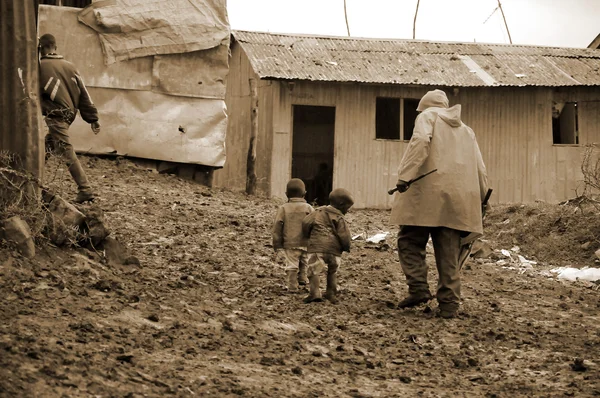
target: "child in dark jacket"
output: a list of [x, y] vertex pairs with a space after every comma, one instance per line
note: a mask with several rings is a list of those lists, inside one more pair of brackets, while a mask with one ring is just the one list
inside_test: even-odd
[[304, 182], [300, 179], [295, 178], [289, 181], [286, 188], [286, 195], [288, 198], [288, 202], [279, 207], [274, 222], [272, 232], [273, 246], [279, 257], [283, 257], [287, 276], [286, 280], [288, 291], [293, 292], [298, 291], [299, 285], [306, 285], [307, 281], [306, 271], [307, 263], [307, 251], [308, 239], [303, 236], [302, 227], [302, 220], [315, 209], [305, 201], [304, 197], [306, 192]]
[[310, 285], [309, 296], [304, 299], [305, 303], [323, 301], [319, 285], [321, 272], [327, 265], [327, 281], [325, 298], [334, 304], [338, 302], [337, 297], [337, 271], [341, 263], [341, 256], [344, 251], [349, 252], [351, 239], [349, 230], [345, 221], [344, 216], [354, 203], [351, 193], [344, 189], [338, 188], [332, 191], [329, 196], [330, 205], [318, 208], [304, 219], [302, 223], [302, 228], [304, 235], [308, 240], [308, 277]]

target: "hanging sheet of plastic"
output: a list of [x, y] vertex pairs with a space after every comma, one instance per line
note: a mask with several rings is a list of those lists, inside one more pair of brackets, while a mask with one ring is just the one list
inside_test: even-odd
[[109, 153], [184, 163], [191, 163], [222, 168], [225, 161], [225, 138], [227, 127], [227, 117], [224, 99], [225, 93], [225, 82], [228, 71], [228, 48], [229, 38], [213, 47], [189, 53], [147, 56], [106, 65], [98, 33], [78, 21], [80, 9], [41, 5], [40, 9], [39, 34], [51, 33], [57, 38], [58, 52], [78, 68], [99, 111], [102, 130], [99, 135], [93, 135], [88, 124], [78, 117], [70, 129], [71, 142], [78, 151], [94, 154], [105, 154]]
[[122, 60], [154, 55], [187, 53], [217, 47], [223, 42], [229, 40], [230, 30], [226, 8], [226, 0], [102, 0], [93, 3], [79, 13], [79, 21], [98, 32], [107, 65]]

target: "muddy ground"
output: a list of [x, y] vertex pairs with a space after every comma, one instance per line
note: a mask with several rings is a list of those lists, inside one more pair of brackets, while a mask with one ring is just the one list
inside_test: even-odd
[[[395, 228], [387, 226], [388, 211], [353, 210], [347, 215], [353, 234], [371, 235], [382, 230], [392, 232], [383, 246], [355, 240], [350, 255], [345, 254], [340, 272], [341, 302], [336, 305], [325, 303], [302, 304], [303, 294], [285, 293], [282, 271], [274, 262], [269, 230], [278, 202], [210, 188], [134, 165], [131, 161], [83, 157], [83, 163], [100, 195], [97, 204], [104, 210], [107, 225], [140, 261], [140, 265], [107, 266], [100, 255], [88, 250], [39, 247], [36, 259], [25, 260], [6, 247], [0, 247], [0, 397], [231, 397], [516, 397], [600, 396], [600, 308], [597, 284], [558, 281], [547, 272], [553, 264], [537, 263], [530, 269], [506, 269], [489, 260], [469, 263], [463, 272], [463, 303], [459, 319], [445, 320], [435, 316], [435, 304], [405, 311], [393, 308], [407, 291], [395, 250]], [[74, 197], [75, 189], [62, 170], [61, 178], [67, 181], [67, 197]], [[500, 223], [506, 216], [493, 209], [490, 218]], [[487, 226], [495, 231], [488, 237], [494, 247], [498, 227]], [[430, 282], [434, 291], [437, 276], [432, 266]]]

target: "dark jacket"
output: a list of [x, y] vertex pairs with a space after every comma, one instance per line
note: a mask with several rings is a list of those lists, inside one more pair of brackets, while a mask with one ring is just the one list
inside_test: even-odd
[[273, 243], [274, 250], [281, 249], [306, 248], [308, 244], [308, 239], [302, 235], [302, 221], [307, 215], [314, 211], [313, 207], [302, 198], [291, 198], [288, 203], [280, 206], [276, 215], [272, 231]]
[[60, 119], [70, 124], [74, 121], [78, 110], [79, 110], [84, 121], [91, 124], [98, 121], [98, 114], [97, 109], [93, 103], [80, 75], [75, 66], [71, 63], [63, 59], [61, 55], [49, 54], [42, 57], [40, 64], [40, 78], [41, 100], [42, 114], [48, 118]]
[[308, 249], [308, 253], [327, 253], [339, 256], [345, 251], [349, 252], [351, 241], [350, 232], [344, 218], [343, 214], [337, 209], [331, 206], [326, 206], [318, 208], [304, 219], [302, 223], [302, 229], [305, 236], [309, 238]]

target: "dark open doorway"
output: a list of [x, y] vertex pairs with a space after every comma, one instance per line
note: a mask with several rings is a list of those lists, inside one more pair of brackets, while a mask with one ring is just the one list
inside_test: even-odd
[[332, 188], [334, 152], [335, 107], [293, 105], [293, 137], [292, 160], [292, 178], [301, 178], [305, 183], [307, 191], [306, 198], [309, 203], [315, 203], [320, 206], [328, 204], [328, 196]]

